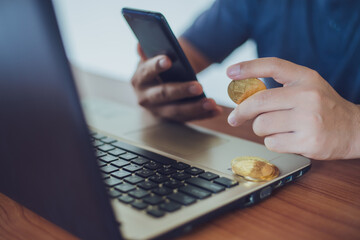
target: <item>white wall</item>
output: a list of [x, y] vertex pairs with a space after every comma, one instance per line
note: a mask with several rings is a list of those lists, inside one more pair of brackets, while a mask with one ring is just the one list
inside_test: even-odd
[[[184, 0], [178, 1], [160, 0], [54, 0], [55, 7], [66, 49], [69, 58], [72, 63], [83, 69], [115, 78], [124, 81], [129, 81], [136, 67], [138, 61], [138, 57], [136, 51], [136, 39], [121, 15], [121, 7], [130, 7], [156, 11], [163, 13], [167, 19], [172, 29], [177, 36], [181, 34], [192, 22], [197, 15], [212, 4], [213, 0]], [[206, 95], [213, 98], [220, 104], [230, 106], [234, 106], [227, 96], [227, 87], [229, 80], [225, 74], [226, 67], [231, 64], [244, 60], [252, 59], [256, 57], [256, 51], [254, 42], [248, 42], [238, 49], [221, 64], [212, 66], [208, 69], [198, 75], [198, 79], [203, 85]]]

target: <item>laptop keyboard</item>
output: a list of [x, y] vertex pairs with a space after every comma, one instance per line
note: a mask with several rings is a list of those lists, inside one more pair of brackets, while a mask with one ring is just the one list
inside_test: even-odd
[[128, 205], [153, 217], [159, 218], [189, 205], [195, 204], [202, 200], [222, 192], [238, 184], [235, 180], [223, 177], [211, 172], [180, 162], [165, 157], [116, 140], [94, 132], [91, 132], [93, 144], [104, 182], [107, 187], [108, 193], [111, 198], [116, 198], [123, 203]]

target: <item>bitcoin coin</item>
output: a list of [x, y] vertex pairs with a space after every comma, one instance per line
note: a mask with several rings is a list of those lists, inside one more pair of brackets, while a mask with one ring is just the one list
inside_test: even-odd
[[232, 160], [231, 163], [232, 171], [236, 174], [242, 177], [247, 180], [252, 181], [268, 181], [277, 177], [280, 173], [278, 168], [274, 165], [270, 163], [266, 160], [261, 158], [248, 156], [244, 156], [246, 157], [238, 157]]
[[256, 78], [248, 78], [250, 79], [239, 80], [235, 80], [231, 81], [228, 87], [228, 94], [231, 99], [237, 104], [239, 104], [247, 98], [259, 91], [267, 89], [264, 83], [260, 80]]

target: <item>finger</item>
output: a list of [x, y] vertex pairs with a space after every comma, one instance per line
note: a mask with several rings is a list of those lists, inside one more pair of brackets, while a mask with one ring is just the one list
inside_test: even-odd
[[297, 122], [294, 118], [295, 116], [293, 110], [283, 110], [263, 113], [256, 117], [253, 123], [253, 130], [255, 134], [262, 137], [280, 133], [292, 132], [296, 131]]
[[269, 77], [273, 78], [278, 82], [285, 85], [292, 83], [304, 78], [306, 74], [314, 71], [310, 69], [279, 58], [260, 58], [251, 61], [247, 61], [238, 63], [228, 67], [227, 71], [227, 75], [232, 79], [236, 79], [257, 78], [265, 78]]
[[143, 61], [147, 60], [147, 58], [144, 52], [143, 51], [143, 50], [140, 44], [138, 42], [137, 46], [137, 50], [139, 57], [140, 55], [141, 61]]
[[264, 139], [264, 143], [267, 148], [272, 151], [282, 153], [288, 153], [303, 154], [305, 150], [301, 148], [305, 144], [299, 144], [299, 137], [297, 133], [295, 132], [291, 132], [293, 133], [282, 133], [276, 134], [269, 136]]
[[147, 86], [151, 83], [158, 82], [157, 78], [158, 74], [169, 69], [172, 65], [171, 61], [167, 56], [163, 55], [159, 55], [140, 63], [131, 81], [134, 87], [139, 88]]
[[242, 124], [246, 121], [254, 118], [260, 114], [273, 111], [286, 110], [292, 109], [294, 106], [294, 96], [296, 93], [296, 88], [275, 88], [261, 91], [256, 93], [245, 100], [234, 109], [231, 113], [228, 118], [228, 123], [232, 126], [238, 126]]
[[161, 84], [150, 87], [144, 90], [139, 98], [140, 105], [145, 106], [157, 105], [171, 102], [192, 97], [201, 95], [204, 92], [200, 83], [196, 81], [192, 81], [190, 82], [178, 82]]
[[175, 103], [157, 107], [151, 109], [155, 114], [161, 117], [175, 121], [182, 122], [193, 120], [206, 118], [213, 117], [221, 113], [222, 111], [221, 107], [217, 106], [213, 99], [208, 99], [204, 98], [195, 102]]

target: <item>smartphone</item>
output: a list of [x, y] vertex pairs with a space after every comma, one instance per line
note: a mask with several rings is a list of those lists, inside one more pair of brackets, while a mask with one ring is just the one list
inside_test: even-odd
[[[165, 18], [161, 13], [128, 8], [122, 8], [122, 14], [137, 38], [147, 58], [150, 58], [162, 54], [166, 55], [172, 60], [172, 67], [168, 70], [159, 74], [159, 76], [163, 82], [177, 82], [197, 80], [196, 75], [168, 24]], [[206, 96], [203, 93], [202, 95], [196, 98], [201, 98]]]

